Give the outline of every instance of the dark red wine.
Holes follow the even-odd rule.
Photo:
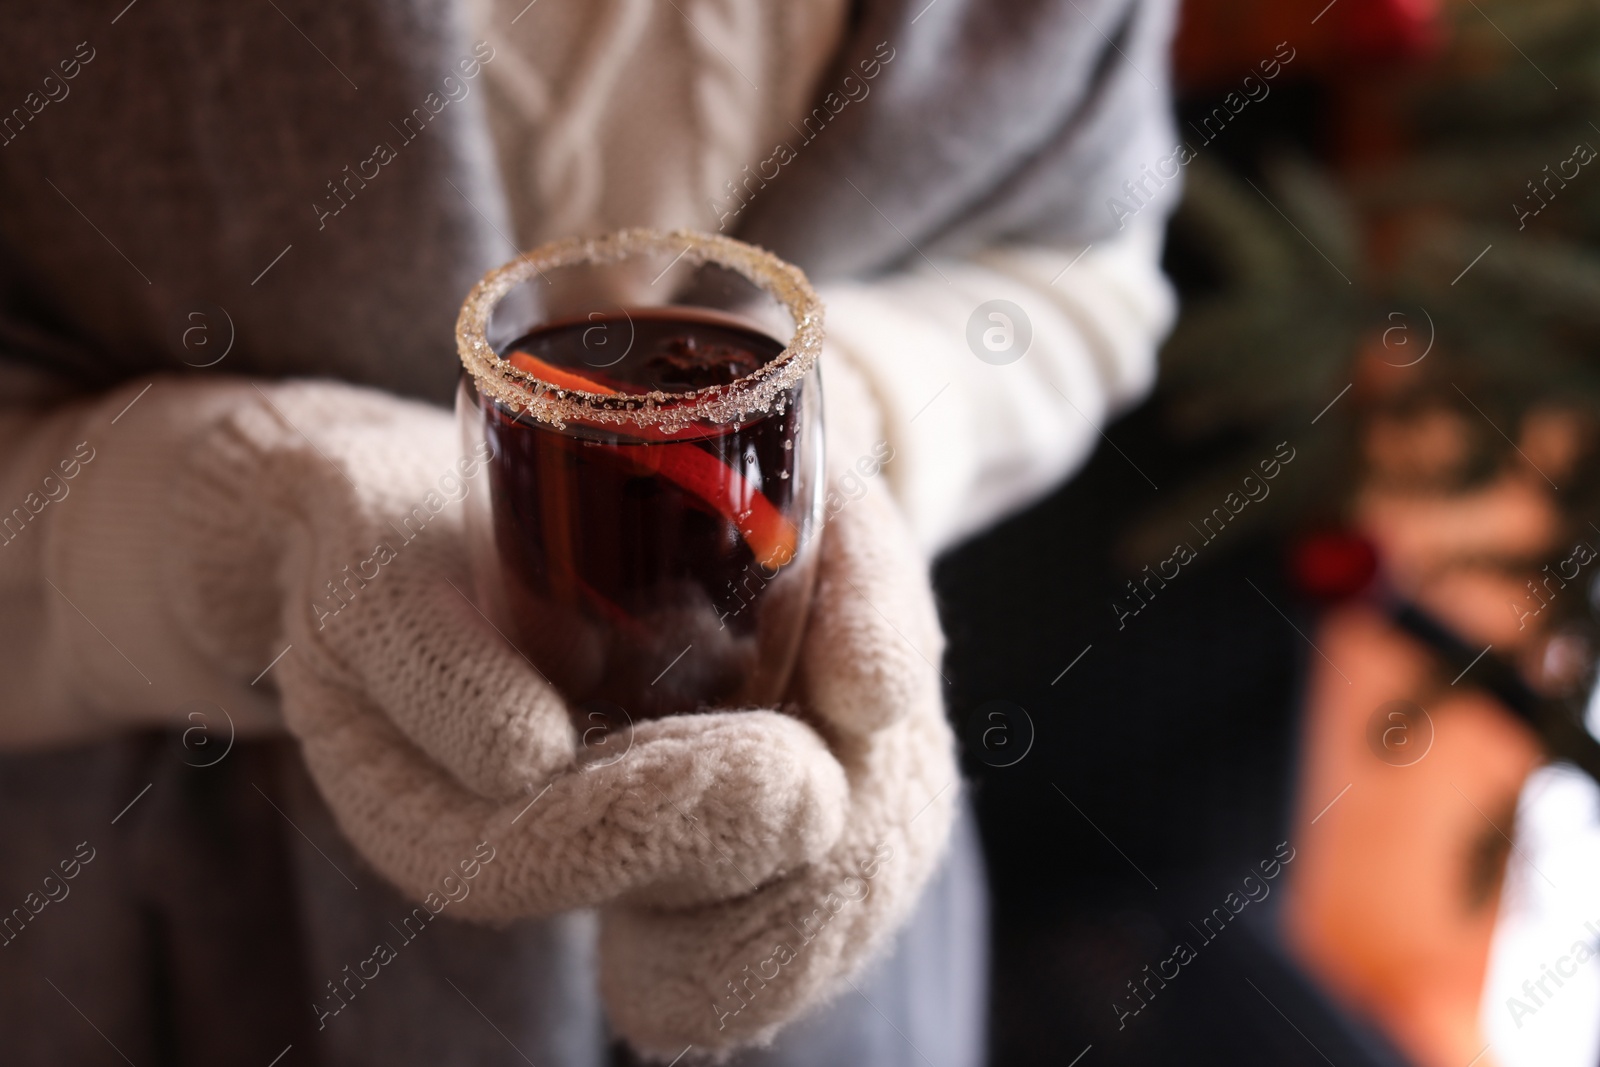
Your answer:
[[[499,601],[520,647],[577,708],[598,700],[619,705],[634,719],[717,706],[773,702],[792,663],[810,591],[810,565],[801,549],[810,524],[809,488],[798,440],[806,403],[798,384],[778,410],[737,425],[699,424],[671,433],[572,421],[559,430],[482,397],[478,399],[493,457],[489,466],[493,537],[501,565]],[[775,359],[784,347],[772,338],[727,319],[675,309],[648,309],[545,326],[502,348],[506,361],[557,387],[605,393],[681,392],[731,384]]]

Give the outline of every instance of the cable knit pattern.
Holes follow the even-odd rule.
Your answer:
[[[537,180],[537,194],[546,211],[546,224],[553,232],[582,232],[594,226],[602,187],[601,147],[595,135],[614,88],[643,33],[651,12],[652,0],[602,0],[604,14],[599,28],[582,43],[581,59],[561,103],[545,129],[541,144],[530,165]]]
[[[764,57],[768,43],[761,34],[763,17],[757,5],[731,0],[698,0],[689,9],[695,32],[688,35],[694,91],[696,135],[691,142],[698,147],[698,184],[708,200],[722,196],[722,184],[735,180],[748,160],[755,132],[760,128],[761,96],[758,85],[736,66],[732,56],[739,56],[759,74],[768,67]]]
[[[845,20],[844,0],[813,0],[789,5],[762,5],[729,0],[685,0],[670,5],[646,0],[609,0],[583,5],[527,5],[525,0],[477,0],[471,15],[477,31],[495,44],[497,59],[485,68],[492,86],[489,115],[518,240],[529,247],[546,239],[639,226],[715,228],[728,186],[770,155],[777,140],[794,138],[791,126],[809,107],[822,71],[833,57]]]

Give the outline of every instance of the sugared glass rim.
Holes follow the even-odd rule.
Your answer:
[[[801,270],[759,247],[723,236],[687,230],[661,231],[634,227],[595,238],[567,238],[544,244],[486,274],[468,294],[456,322],[456,338],[461,361],[480,391],[511,409],[561,429],[569,421],[680,430],[696,423],[731,423],[769,412],[777,399],[807,374],[820,354],[823,340],[823,305]],[[716,264],[738,273],[784,306],[796,326],[783,352],[762,367],[728,384],[675,393],[607,394],[556,386],[501,359],[487,341],[488,321],[495,306],[513,288],[549,270],[584,263],[612,263],[647,252],[670,254],[693,265]]]

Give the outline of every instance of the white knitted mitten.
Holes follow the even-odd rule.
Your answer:
[[[848,786],[840,766],[811,727],[777,712],[732,712],[640,723],[624,759],[585,761],[563,701],[470,603],[461,514],[450,498],[487,490],[477,457],[462,457],[453,417],[443,411],[368,390],[320,382],[240,388],[235,406],[197,442],[174,487],[174,522],[168,561],[178,610],[192,635],[222,658],[255,659],[276,639],[292,646],[275,670],[286,726],[301,742],[308,768],[345,834],[375,868],[418,901],[439,892],[443,878],[472,876],[471,892],[450,907],[457,918],[510,919],[596,905],[638,892],[654,900],[705,902],[733,895],[827,854],[842,832]]]
[[[826,367],[831,519],[822,540],[819,580],[793,693],[803,713],[825,737],[849,780],[841,834],[825,856],[770,882],[748,870],[744,897],[686,908],[622,901],[602,912],[602,987],[614,1024],[642,1053],[670,1060],[691,1044],[714,1053],[768,1040],[785,1024],[836,992],[880,950],[907,917],[941,856],[952,826],[959,784],[953,742],[943,714],[937,665],[943,644],[922,555],[883,480],[870,477],[884,451],[875,439],[876,411],[861,380],[847,364],[834,362]]]
[[[451,905],[454,916],[502,921],[584,906],[603,906],[602,985],[616,1028],[645,1053],[673,1057],[687,1044],[718,1051],[760,1041],[831,994],[881,948],[912,908],[948,840],[959,782],[935,668],[943,645],[922,558],[884,483],[861,471],[878,460],[875,407],[848,366],[830,366],[827,389],[830,467],[830,521],[820,543],[819,579],[788,711],[748,710],[666,718],[636,725],[621,758],[588,759],[562,700],[470,603],[461,516],[449,500],[487,489],[478,456],[461,457],[453,418],[438,410],[341,384],[303,383],[241,388],[236,405],[198,441],[177,480],[168,565],[176,612],[213,657],[254,663],[280,640],[293,648],[275,669],[286,725],[301,741],[309,769],[345,834],[372,865],[415,899],[438,893],[445,876],[472,877],[471,892]]]

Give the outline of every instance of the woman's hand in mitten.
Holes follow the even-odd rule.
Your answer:
[[[641,723],[622,759],[584,760],[564,702],[470,601],[459,499],[487,489],[482,456],[462,456],[453,418],[436,409],[341,384],[307,383],[235,387],[235,403],[195,443],[175,488],[173,533],[167,565],[193,639],[223,660],[257,661],[272,648],[290,647],[274,670],[287,728],[300,740],[310,772],[345,834],[369,862],[407,894],[421,900],[452,873],[473,872],[471,892],[451,909],[459,917],[511,919],[600,904],[636,893],[685,904],[738,895],[828,854],[842,835],[847,775],[812,728],[776,712],[724,713]]]
[[[877,481],[856,498],[830,495],[832,517],[822,537],[819,583],[793,692],[804,715],[826,739],[848,780],[848,795],[840,798],[843,833],[815,862],[763,884],[754,877],[745,896],[696,907],[630,898],[603,910],[602,987],[614,1025],[642,1051],[671,1059],[689,1044],[716,1051],[760,1041],[835,991],[879,951],[907,917],[942,854],[952,826],[959,783],[952,738],[944,718],[938,667],[943,644],[924,562],[885,484]],[[876,420],[861,383],[845,365],[829,365],[827,383],[831,483],[837,487],[843,475],[865,456],[874,467],[884,450],[873,445]]]

